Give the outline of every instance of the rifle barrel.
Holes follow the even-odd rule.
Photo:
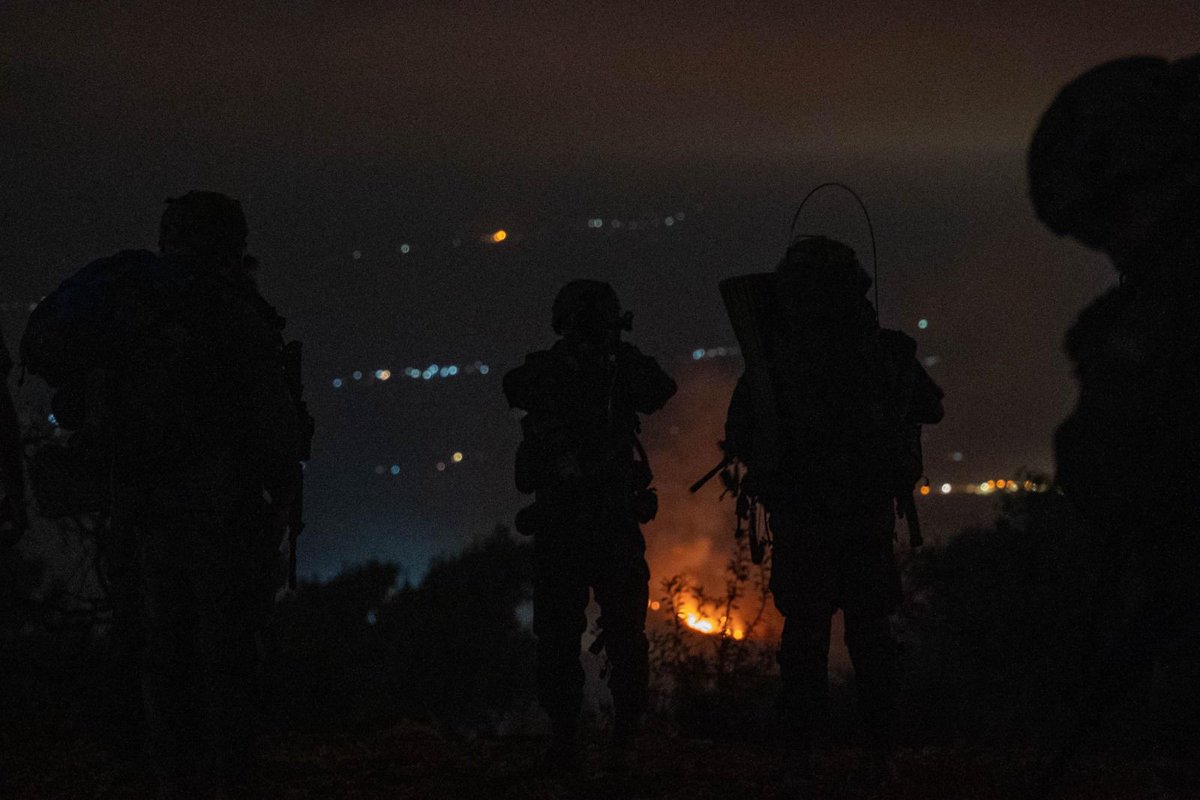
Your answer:
[[[696,493],[723,469],[731,464],[734,459],[730,456],[726,456],[725,458],[689,487],[689,493],[694,494]]]

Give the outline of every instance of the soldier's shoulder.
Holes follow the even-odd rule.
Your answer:
[[[908,357],[915,357],[917,346],[915,339],[899,330],[881,328],[878,332],[879,341],[884,350],[890,354]]]
[[[1114,287],[1098,297],[1082,310],[1067,332],[1064,343],[1067,354],[1076,364],[1097,358],[1106,358],[1114,355],[1114,345],[1124,343],[1118,350],[1124,352],[1135,343],[1123,331],[1133,326],[1137,313],[1135,296],[1124,287]]]

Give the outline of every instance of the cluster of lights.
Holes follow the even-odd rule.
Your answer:
[[[956,485],[949,483],[942,483],[935,492],[934,488],[928,485],[920,487],[919,492],[920,496],[929,496],[935,494],[948,495],[954,493],[985,495],[996,493],[1014,493],[1022,491],[1029,492],[1046,492],[1049,488],[1049,484],[1028,479],[1023,480],[1002,478],[981,482]]]
[[[460,451],[454,451],[448,459],[436,462],[433,469],[438,472],[445,472],[450,465],[454,465],[462,463],[465,459],[464,453]],[[375,474],[382,476],[389,475],[393,477],[400,477],[402,470],[399,464],[393,464],[389,466],[385,465],[377,465],[374,470]]]
[[[682,211],[678,211],[673,214],[662,217],[657,216],[639,219],[625,219],[615,218],[605,219],[601,217],[588,218],[585,225],[590,229],[598,230],[606,228],[632,230],[646,229],[660,226],[671,227],[687,218],[686,213]]]
[[[687,218],[687,212],[681,210],[667,215],[635,218],[603,217],[589,217],[584,221],[587,228],[594,230],[606,229],[635,231],[661,227],[673,227]],[[511,240],[513,235],[506,229],[500,228],[480,235],[479,240],[485,244],[497,245]],[[405,241],[396,248],[401,255],[409,255],[413,250],[413,245]],[[363,260],[366,254],[361,248],[355,248],[350,253],[350,257],[355,261]],[[450,241],[451,246],[458,248],[463,244],[463,239],[457,237]]]
[[[432,364],[425,368],[407,367],[400,374],[412,380],[430,381],[436,378],[446,379],[463,375],[488,375],[491,369],[487,364],[477,360],[472,364],[462,366],[456,365],[444,365]],[[377,369],[369,373],[359,370],[354,370],[350,375],[350,380],[358,382],[370,377],[379,382],[387,382],[393,378],[393,372],[389,369]],[[340,377],[336,377],[330,382],[334,389],[339,389],[348,384],[347,380]]]
[[[443,379],[466,375],[477,375],[486,376],[492,371],[489,365],[481,361],[477,361],[472,364],[461,366],[432,364],[424,368],[407,367],[398,374],[389,369],[377,369],[373,371],[356,370],[350,374],[350,378],[336,377],[331,380],[331,384],[334,389],[340,389],[354,382],[387,382],[393,378],[401,375],[412,380],[430,381],[436,378]],[[717,347],[713,348],[698,348],[690,352],[690,359],[694,361],[740,356],[740,350],[736,347]]]
[[[692,360],[697,361],[708,359],[730,357],[736,356],[740,354],[740,350],[736,347],[719,347],[715,348],[697,348],[691,352],[690,356]]]

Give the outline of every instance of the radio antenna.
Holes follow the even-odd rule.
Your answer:
[[[872,222],[866,207],[859,195],[851,187],[839,182],[825,182],[815,187],[804,197],[796,211],[792,221],[789,236],[789,247],[795,239],[795,226],[805,205],[812,196],[823,189],[831,187],[838,187],[849,193],[856,200],[864,215],[868,229],[872,251],[874,294],[876,315],[879,316],[879,295],[878,266],[876,245]]]

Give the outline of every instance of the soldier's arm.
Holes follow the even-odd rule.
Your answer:
[[[507,372],[503,379],[503,390],[510,407],[532,413],[536,412],[555,413],[560,400],[562,376],[558,359],[549,351],[539,351],[527,355],[523,364]]]
[[[624,378],[623,383],[631,405],[638,413],[649,414],[661,409],[676,392],[677,386],[674,380],[662,369],[654,358],[641,353],[635,346],[622,342],[618,355],[618,367]]]
[[[287,495],[300,457],[300,429],[296,404],[285,382],[282,343],[279,331],[271,327],[256,310],[249,306],[238,306],[233,329],[240,333],[241,346],[232,348],[231,355],[245,421],[250,427],[251,456],[261,468],[266,487],[276,501],[289,502]]]

